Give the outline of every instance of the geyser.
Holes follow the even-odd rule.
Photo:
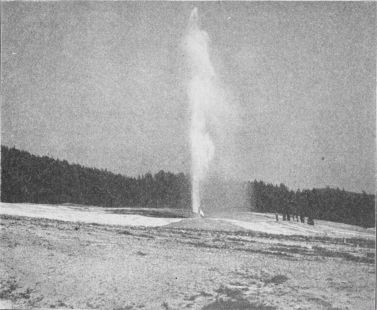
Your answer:
[[[251,204],[249,188],[246,182],[241,180],[241,175],[245,173],[246,167],[243,167],[242,148],[241,140],[243,131],[242,120],[239,116],[239,107],[237,97],[233,96],[230,86],[222,83],[218,77],[218,73],[211,60],[210,40],[208,34],[200,28],[197,8],[194,8],[191,13],[186,33],[184,39],[184,48],[189,67],[187,89],[191,115],[190,132],[191,154],[192,209],[195,214],[202,214],[203,208],[206,213],[213,215],[224,212],[242,212],[250,209]],[[222,67],[222,76],[226,75],[226,67]]]
[[[194,213],[200,214],[200,192],[201,184],[205,179],[215,152],[215,146],[210,131],[210,125],[212,112],[216,104],[217,92],[215,71],[211,62],[209,52],[209,38],[207,33],[199,28],[199,24],[197,8],[193,8],[190,16],[188,30],[185,39],[185,49],[188,57],[191,73],[190,80],[188,84],[188,94],[191,111],[190,139],[191,145],[191,156],[192,164],[191,168],[192,186],[192,208]]]

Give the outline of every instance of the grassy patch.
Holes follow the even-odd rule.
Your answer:
[[[117,234],[129,235],[133,236],[131,235],[135,235],[134,234],[126,230],[122,230],[124,231],[118,231]]]
[[[369,253],[365,256],[358,256],[345,252],[332,251],[322,247],[314,246],[313,247],[314,252],[315,250],[315,254],[323,256],[330,257],[342,258],[346,260],[351,261],[362,263],[365,263],[374,264],[375,262],[373,253]]]
[[[155,239],[155,237],[151,235],[145,234],[141,233],[143,234],[138,234],[134,236],[139,237],[150,239]]]
[[[228,283],[233,286],[238,286],[241,287],[246,285],[242,283],[237,281],[233,281],[233,282]]]
[[[374,263],[375,254],[371,252],[365,254],[365,256],[357,256],[350,253],[345,252],[333,251],[328,249],[324,247],[317,246],[313,246],[312,250],[309,250],[303,247],[295,246],[280,246],[276,247],[270,247],[269,250],[274,251],[277,255],[278,253],[282,254],[289,253],[310,256],[332,257],[341,258],[351,261],[366,263]]]
[[[201,241],[197,242],[193,241],[180,241],[179,239],[179,242],[201,248],[225,249],[231,249],[236,251],[240,251],[252,253],[259,254],[271,255],[284,257],[289,258],[294,258],[294,256],[288,253],[273,251],[268,251],[264,250],[254,249],[247,247],[239,247],[241,246],[235,247],[230,244],[217,242],[213,242],[209,241],[210,242]]]
[[[207,297],[211,296],[213,295],[204,291],[200,291],[200,296]]]
[[[232,288],[225,286],[221,285],[219,289],[215,290],[216,293],[224,295],[230,298],[240,298],[241,294],[242,296],[243,291],[237,288]]]
[[[288,279],[289,278],[284,275],[277,275],[273,277],[264,281],[265,284],[274,284],[278,285],[283,283],[287,281]]]
[[[335,309],[333,308],[332,308],[332,304],[320,298],[314,297],[308,297],[310,298],[306,298],[310,301],[314,302],[319,305],[327,309]]]
[[[18,287],[18,286],[14,278],[11,278],[5,281],[6,282],[1,283],[0,294],[0,299],[7,299],[14,300],[15,298],[14,293]]]
[[[252,303],[245,299],[241,298],[240,299],[234,300],[222,300],[220,299],[213,302],[203,307],[202,310],[274,310],[277,308],[275,307],[257,303]]]
[[[298,246],[279,246],[275,247],[270,247],[269,250],[281,252],[286,252],[294,254],[310,255],[310,252],[306,248]]]
[[[211,303],[204,306],[201,310],[275,310],[276,307],[265,305],[260,303],[252,302],[244,298],[243,290],[241,289],[222,285],[215,291],[218,295],[215,301],[211,302]]]

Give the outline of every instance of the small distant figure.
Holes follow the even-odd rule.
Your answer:
[[[202,209],[200,207],[199,212],[199,214],[201,218],[204,218],[204,213]]]
[[[277,222],[279,221],[279,218],[278,213],[275,213],[275,217]]]

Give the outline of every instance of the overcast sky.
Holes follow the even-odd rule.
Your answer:
[[[376,3],[287,2],[283,3],[245,2],[174,3],[170,2],[52,2],[46,3],[2,2],[2,144],[19,148],[40,155],[45,155],[132,176],[161,169],[177,172],[190,172],[190,159],[188,131],[190,115],[186,87],[188,77],[182,43],[190,13],[195,4],[198,8],[202,29],[206,30],[211,40],[211,56],[220,81],[228,91],[239,116],[239,124],[235,140],[238,164],[234,174],[243,180],[259,179],[278,184],[282,182],[293,188],[322,187],[327,186],[344,188],[348,190],[375,192],[375,167],[376,13]]]

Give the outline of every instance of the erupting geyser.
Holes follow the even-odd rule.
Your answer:
[[[188,95],[190,103],[191,113],[191,126],[190,131],[191,151],[192,165],[191,169],[192,183],[192,208],[194,213],[201,214],[200,201],[200,187],[201,183],[205,178],[209,169],[210,163],[214,156],[215,148],[209,129],[211,117],[211,111],[215,108],[217,95],[216,78],[214,69],[209,57],[209,38],[207,33],[199,28],[197,8],[194,8],[191,13],[189,21],[188,31],[185,40],[185,48],[189,61],[191,72],[191,78],[188,87]]]

